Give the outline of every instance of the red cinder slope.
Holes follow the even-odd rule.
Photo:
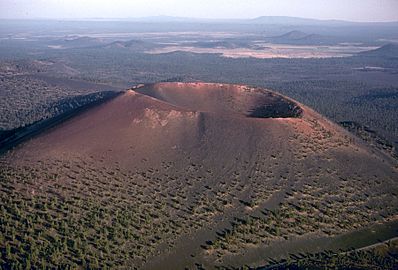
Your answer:
[[[394,161],[369,148],[345,131],[302,104],[268,90],[239,85],[204,83],[161,83],[139,86],[98,107],[91,109],[23,144],[2,158],[0,201],[10,226],[17,227],[13,243],[7,237],[0,245],[1,249],[7,245],[16,246],[27,235],[39,248],[44,260],[53,256],[49,237],[70,243],[62,251],[63,265],[83,265],[92,262],[101,267],[159,269],[179,269],[203,266],[211,269],[217,266],[258,266],[267,263],[267,258],[278,258],[303,251],[316,252],[328,249],[345,249],[373,243],[379,239],[395,236],[398,200],[397,175]],[[25,228],[25,213],[38,217],[29,230]],[[52,267],[61,265],[60,261],[50,260],[46,265]],[[17,214],[7,205],[18,205],[19,210]],[[0,230],[9,231],[4,226],[0,225]],[[353,241],[341,241],[342,236]]]

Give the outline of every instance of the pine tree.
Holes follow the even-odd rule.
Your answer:
[[[25,268],[26,270],[30,270],[31,268],[31,263],[29,259],[26,259],[26,264]]]
[[[11,259],[11,248],[8,242],[6,245],[6,257],[7,259]]]

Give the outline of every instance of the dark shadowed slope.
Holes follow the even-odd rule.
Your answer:
[[[360,53],[359,54],[359,55],[364,56],[379,57],[398,58],[398,44],[391,43],[383,46],[374,50],[367,51]]]

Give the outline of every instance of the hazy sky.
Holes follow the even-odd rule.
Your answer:
[[[398,0],[194,0],[74,0],[0,0],[0,18],[120,18],[154,16],[161,15],[204,18],[252,18],[260,16],[291,16],[324,19],[339,19],[355,21],[398,21]]]

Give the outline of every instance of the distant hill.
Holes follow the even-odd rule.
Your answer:
[[[266,41],[273,43],[286,44],[309,45],[332,44],[338,43],[338,41],[336,37],[327,36],[316,34],[308,34],[304,32],[300,31],[294,30],[279,36],[270,37],[266,38]]]
[[[140,40],[130,40],[128,41],[116,41],[106,45],[104,47],[109,49],[114,48],[122,48],[140,51],[145,50],[152,49],[160,46],[156,44],[151,42]]]
[[[308,34],[301,31],[294,30],[279,36],[275,37],[276,38],[288,40],[293,40],[300,39],[304,38],[308,36]]]
[[[387,44],[379,48],[372,50],[359,53],[360,56],[364,56],[381,57],[398,58],[398,44],[389,43],[391,44]]]

